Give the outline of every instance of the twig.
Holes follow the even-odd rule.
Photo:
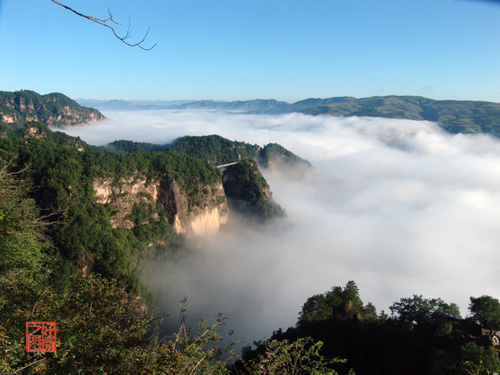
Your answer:
[[[48,286],[42,293],[35,304],[31,312],[31,316],[33,316],[34,313],[37,306],[37,305],[46,293],[51,286]]]
[[[17,374],[21,371],[38,363],[46,359],[44,358],[41,359],[30,364],[20,369],[6,375],[13,375]]]
[[[111,30],[117,39],[118,39],[125,44],[130,47],[138,47],[143,50],[148,51],[152,50],[157,44],[156,42],[153,46],[147,48],[142,45],[149,33],[150,29],[149,27],[147,31],[141,41],[137,43],[130,43],[125,40],[129,39],[132,35],[131,33],[132,31],[130,17],[129,18],[128,26],[126,34],[123,36],[118,35],[114,27],[109,24],[108,21],[116,25],[122,25],[115,21],[112,13],[110,9],[108,9],[108,13],[109,17],[105,19],[102,19],[81,13],[70,7],[56,0],[50,0],[54,3],[68,10],[81,17],[105,27]]]

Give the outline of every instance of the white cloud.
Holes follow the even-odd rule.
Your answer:
[[[227,138],[261,145],[275,141],[312,162],[315,168],[301,180],[288,179],[283,176],[266,172],[274,197],[287,211],[288,219],[265,231],[236,223],[216,235],[193,243],[190,255],[178,261],[161,264],[153,278],[155,286],[170,303],[169,312],[175,311],[178,302],[184,295],[189,298],[190,316],[209,318],[219,311],[228,314],[233,330],[251,340],[270,335],[272,330],[293,325],[306,298],[352,280],[357,281],[363,301],[373,302],[380,311],[400,298],[418,294],[459,304],[465,314],[469,297],[487,294],[500,298],[500,250],[500,143],[495,139],[482,135],[448,135],[432,123],[389,119],[315,117],[296,114],[269,116],[199,112],[157,111],[106,113],[110,120],[87,127],[70,128],[68,132],[94,144],[102,144],[117,139],[165,143],[184,135],[218,134]]]

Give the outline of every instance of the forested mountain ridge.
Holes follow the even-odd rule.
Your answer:
[[[436,100],[417,96],[383,96],[362,98],[358,99],[353,97],[311,98],[292,103],[281,102],[273,100],[259,100],[227,102],[207,101],[196,102],[184,104],[174,108],[185,109],[238,110],[246,113],[259,114],[279,114],[296,112],[314,115],[343,116],[365,116],[400,119],[423,120],[436,122],[444,129],[452,133],[485,133],[500,136],[500,104],[486,101],[440,100]]]
[[[273,201],[269,186],[260,172],[259,167],[266,168],[276,168],[284,173],[291,174],[311,167],[310,163],[302,159],[278,144],[270,144],[263,147],[242,142],[232,141],[217,135],[208,136],[187,136],[176,139],[171,145],[156,145],[147,143],[127,141],[122,140],[113,142],[103,147],[103,149],[124,154],[128,154],[141,151],[153,152],[161,150],[191,156],[205,161],[214,166],[239,163],[222,168],[222,182],[229,205],[232,209],[260,219],[266,220],[273,217],[284,215],[284,210]]]
[[[139,270],[147,272],[147,261],[176,255],[186,250],[185,233],[203,234],[204,230],[220,226],[227,219],[228,209],[226,194],[223,189],[221,172],[204,160],[172,151],[139,151],[128,154],[108,152],[61,133],[52,131],[40,123],[30,122],[19,128],[0,122],[0,279],[0,367],[3,371],[33,373],[65,374],[75,372],[102,374],[114,371],[133,374],[147,373],[176,374],[197,363],[192,370],[228,374],[225,361],[220,359],[221,350],[209,346],[221,337],[215,328],[223,324],[222,318],[213,326],[200,326],[200,338],[193,342],[194,351],[185,351],[181,346],[192,337],[177,336],[178,344],[171,340],[166,342],[148,334],[153,322],[148,312],[149,292],[139,278]],[[57,353],[47,353],[41,360],[27,352],[23,334],[26,321],[55,321],[58,325]],[[268,183],[258,174],[256,182],[252,176],[243,182],[257,188]],[[273,212],[248,210],[250,217],[270,218]]]
[[[215,231],[228,220],[228,196],[222,172],[203,159],[173,150],[147,151],[148,145],[124,141],[117,142],[115,147],[110,150],[91,146],[77,138],[53,131],[38,122],[30,122],[18,127],[0,122],[0,149],[16,161],[10,168],[24,171],[19,175],[36,187],[31,194],[37,204],[53,222],[61,221],[63,225],[53,225],[50,232],[56,246],[62,280],[74,273],[87,274],[97,272],[128,284],[134,290],[138,290],[137,265],[145,246],[154,246],[160,249],[166,249],[170,240],[177,241],[176,236],[182,233],[200,235],[209,231]],[[256,166],[252,164],[252,173],[240,174],[232,177],[230,181],[252,187],[252,194],[241,195],[233,198],[249,204],[233,205],[233,209],[258,220],[267,220],[272,217],[282,215],[283,210],[272,201],[268,185]],[[125,154],[120,151],[122,146],[135,152]]]
[[[285,172],[295,169],[310,168],[311,164],[280,145],[275,143],[271,143],[264,146],[254,145],[248,143],[230,140],[217,135],[209,135],[207,136],[187,136],[181,137],[173,141],[172,144],[158,145],[149,143],[128,141],[124,140],[115,141],[103,147],[111,151],[125,154],[140,151],[153,151],[168,150],[202,159],[215,166],[234,162],[246,159],[255,159],[262,168],[279,168]]]
[[[273,143],[264,146],[252,145],[244,142],[232,141],[217,135],[208,136],[186,136],[177,139],[169,145],[157,145],[146,143],[120,140],[108,144],[104,149],[124,154],[141,151],[150,151],[165,150],[202,159],[214,166],[224,166],[228,164],[238,163],[223,168],[222,182],[230,208],[246,213],[263,220],[278,216],[284,216],[285,212],[273,199],[268,185],[261,173],[259,168],[276,170],[291,177],[296,177],[311,167],[310,163],[294,154],[279,144]]]
[[[63,141],[63,145],[44,139],[15,137],[0,139],[0,147],[3,161],[10,161],[9,170],[22,172],[17,176],[33,185],[30,195],[47,219],[48,233],[54,244],[52,256],[58,259],[57,266],[58,279],[64,283],[72,273],[91,274],[98,273],[106,277],[115,279],[137,293],[141,288],[138,277],[138,263],[149,251],[147,246],[161,242],[165,244],[156,246],[161,252],[170,248],[169,239],[176,241],[176,231],[187,230],[193,222],[215,207],[223,214],[226,202],[221,195],[221,175],[217,170],[201,160],[174,153],[142,153],[128,156],[104,152],[92,147],[82,152]]]
[[[233,111],[250,114],[280,114],[297,112],[313,115],[344,116],[365,116],[400,119],[423,120],[436,122],[444,129],[452,133],[485,133],[500,137],[500,104],[485,101],[447,100],[438,100],[417,96],[401,96],[391,95],[361,98],[347,97],[311,98],[291,103],[270,99],[261,99],[242,101],[222,101],[208,100],[188,102],[179,104],[174,103],[154,106],[134,106],[127,102],[113,101],[95,102],[105,108],[125,110],[130,109],[167,109],[190,110],[212,110]]]
[[[33,91],[25,90],[12,92],[0,91],[0,121],[17,126],[21,126],[30,121],[37,121],[49,127],[58,127],[70,125],[78,125],[94,121],[101,120],[105,118],[98,110],[81,106],[75,101],[60,93],[53,93],[41,95]]]
[[[357,99],[351,98],[338,98],[342,100],[319,104],[301,111],[307,114],[339,116],[365,116],[401,119],[424,120],[436,122],[443,128],[452,133],[485,133],[500,136],[500,104],[496,103],[480,101],[434,100],[422,97],[408,96],[386,96]]]

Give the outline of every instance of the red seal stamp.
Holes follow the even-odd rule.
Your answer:
[[[56,323],[52,322],[26,322],[26,348],[27,352],[56,352]]]

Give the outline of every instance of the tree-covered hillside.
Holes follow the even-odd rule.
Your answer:
[[[223,212],[226,198],[222,189],[223,180],[221,172],[203,159],[172,150],[156,151],[145,144],[123,141],[115,142],[113,150],[93,147],[78,139],[59,132],[54,132],[37,122],[30,122],[21,127],[1,123],[0,150],[12,158],[11,170],[23,170],[18,176],[33,184],[30,194],[45,217],[48,227],[47,232],[55,246],[49,251],[57,258],[58,278],[63,284],[73,273],[88,274],[97,273],[117,280],[119,284],[139,293],[142,288],[138,276],[138,263],[151,252],[151,244],[167,244],[153,247],[163,251],[181,240],[175,233],[173,225],[181,220],[189,220],[189,215],[201,213],[209,207],[219,207]],[[229,199],[238,199],[239,204],[232,207],[244,215],[268,218],[281,215],[283,210],[270,199],[269,187],[255,165],[247,172],[243,164],[235,167],[230,180],[242,189],[246,194],[225,193]],[[199,140],[209,139],[226,142],[222,137],[193,138]],[[101,189],[104,196],[96,197],[96,190]],[[204,152],[206,158],[219,158],[219,153],[212,157]],[[234,173],[242,168],[248,173]],[[132,153],[121,153],[124,147]],[[241,143],[243,150],[248,145]],[[207,147],[206,151],[217,148]]]
[[[260,165],[265,168],[271,168],[275,167],[285,171],[300,169],[306,169],[312,166],[308,161],[301,158],[291,152],[282,146],[276,143],[270,143],[260,150],[258,155],[257,160]]]
[[[111,142],[108,145],[101,147],[105,150],[112,152],[120,153],[125,154],[133,153],[139,151],[145,151],[147,152],[162,151],[169,147],[168,146],[164,146],[143,142],[136,142],[128,140],[119,140]]]
[[[73,137],[58,131],[53,131],[40,123],[35,121],[30,121],[22,125],[17,127],[0,122],[0,138],[32,138],[44,140],[63,146],[74,148],[80,151],[93,149],[93,147],[89,145],[78,137]]]
[[[249,159],[245,159],[238,163],[227,167],[223,174],[223,183],[225,192],[232,208],[242,212],[246,212],[253,216],[264,220],[275,217],[284,216],[285,212],[277,203],[273,201],[268,184],[260,172],[255,162]]]
[[[260,167],[267,168],[275,168],[280,169],[286,172],[293,170],[310,168],[311,164],[308,161],[301,158],[277,143],[271,143],[262,147],[242,142],[229,140],[218,135],[212,135],[208,136],[186,136],[176,139],[172,144],[160,145],[148,143],[121,140],[112,142],[102,148],[106,150],[125,154],[140,151],[152,151],[167,150],[188,155],[205,160],[212,165],[217,166],[231,163],[247,159],[252,159],[257,161]]]
[[[245,159],[253,159],[257,161],[261,167],[266,168],[276,167],[284,170],[306,168],[310,168],[311,164],[307,161],[301,158],[277,143],[271,143],[262,147],[242,142],[232,141],[217,135],[209,136],[187,136],[176,140],[169,149],[176,152],[193,156],[203,159],[214,165],[221,165],[238,161]]]
[[[73,273],[97,273],[110,278],[114,278],[131,290],[140,291],[137,264],[148,249],[146,245],[173,237],[170,214],[158,201],[152,201],[147,195],[137,198],[127,220],[135,225],[129,229],[113,227],[111,218],[118,213],[113,205],[97,203],[93,184],[99,179],[109,179],[112,185],[119,187],[125,180],[142,178],[146,182],[157,179],[177,185],[189,205],[195,205],[201,195],[212,194],[201,190],[203,186],[214,187],[222,181],[220,172],[202,160],[172,152],[139,152],[128,155],[109,153],[87,145],[79,140],[60,133],[53,133],[42,125],[32,124],[25,128],[12,132],[12,138],[0,138],[0,149],[5,157],[12,159],[9,169],[23,171],[17,176],[31,183],[30,195],[36,202],[47,222],[47,232],[55,246],[50,250],[57,259],[58,279],[63,282]],[[21,136],[27,129],[43,132],[41,137],[32,136],[28,137]]]
[[[237,161],[249,158],[255,158],[258,154],[260,147],[256,145],[252,145],[242,142],[232,141],[217,135],[209,136],[187,136],[177,139],[169,149],[176,152],[193,156],[205,160],[213,165],[220,165]]]
[[[46,235],[43,225],[38,221],[39,208],[29,196],[29,185],[22,183],[9,155],[2,151],[0,155],[0,248],[2,253],[0,257],[0,366],[1,374],[109,374],[113,373],[128,374],[228,374],[225,361],[221,356],[227,351],[216,346],[221,337],[219,330],[225,319],[219,318],[212,324],[200,323],[197,331],[193,332],[181,324],[178,332],[168,339],[161,337],[157,321],[147,310],[144,301],[111,278],[95,273],[87,275],[75,274],[63,285],[55,281],[59,278],[59,260],[51,254],[50,249],[56,246]],[[45,336],[48,332],[27,328],[27,322],[53,322],[57,324],[55,350],[47,352],[28,352],[27,348],[38,350],[37,340],[29,344],[25,340],[26,334]],[[99,232],[97,225],[89,235]]]
[[[104,374],[114,372],[132,374],[206,374],[228,374],[225,360],[221,357],[227,350],[214,346],[220,338],[219,328],[225,323],[222,316],[207,325],[201,324],[193,334],[182,323],[177,334],[167,340],[163,337],[147,309],[148,293],[138,278],[139,264],[146,259],[179,251],[185,238],[172,230],[168,209],[146,193],[140,194],[127,219],[133,224],[130,228],[112,226],[112,219],[118,209],[111,203],[99,203],[94,188],[96,179],[110,179],[112,188],[118,188],[126,181],[145,179],[145,186],[160,178],[165,185],[175,184],[193,205],[200,204],[199,196],[212,194],[211,189],[221,182],[222,176],[218,170],[203,160],[173,152],[150,152],[140,151],[127,155],[103,151],[61,133],[53,133],[41,124],[31,122],[20,129],[1,123],[0,158],[0,355],[1,372],[25,374],[66,374],[71,373]],[[24,337],[27,321],[57,322],[57,349],[55,353],[27,353]]]
[[[316,106],[303,111],[304,113],[316,115],[349,116],[367,116],[432,121],[436,122],[446,130],[452,133],[488,133],[496,136],[500,136],[500,104],[496,103],[476,101],[439,101],[421,97],[403,96],[389,96],[385,97],[375,97],[359,99],[347,98],[342,101]]]
[[[41,95],[33,91],[25,90],[12,92],[0,91],[0,121],[17,126],[21,126],[30,121],[36,121],[50,127],[57,127],[69,125],[77,125],[104,119],[104,116],[98,111],[94,109],[81,106],[73,100],[66,96],[60,93],[53,93],[45,95]]]
[[[500,103],[477,101],[443,100],[435,100],[423,97],[413,96],[385,96],[383,97],[371,97],[358,99],[353,97],[311,98],[292,103],[281,102],[270,100],[266,101],[228,102],[206,101],[183,104],[180,108],[188,109],[190,108],[224,110],[237,110],[255,114],[279,114],[297,112],[315,115],[344,116],[366,116],[388,118],[434,121],[446,130],[452,133],[485,133],[500,136]]]
[[[391,317],[383,312],[377,315],[376,308],[371,303],[364,305],[359,295],[359,291],[354,281],[349,281],[344,288],[336,286],[329,291],[308,298],[299,314],[297,325],[284,331],[280,329],[274,332],[270,341],[291,342],[311,337],[314,342],[323,342],[321,354],[328,358],[345,358],[348,362],[337,367],[340,374],[351,374],[352,369],[358,375],[370,374],[451,375],[493,374],[500,372],[499,345],[498,336],[492,335],[491,331],[482,328],[500,329],[500,321],[496,320],[500,311],[500,304],[497,299],[487,296],[475,298],[471,297],[470,317],[463,319],[457,306],[453,302],[449,304],[440,299],[427,299],[417,295],[407,298],[402,298],[391,306]],[[243,354],[245,361],[261,357],[268,350],[263,343],[258,342],[255,349],[248,347],[244,349]]]

